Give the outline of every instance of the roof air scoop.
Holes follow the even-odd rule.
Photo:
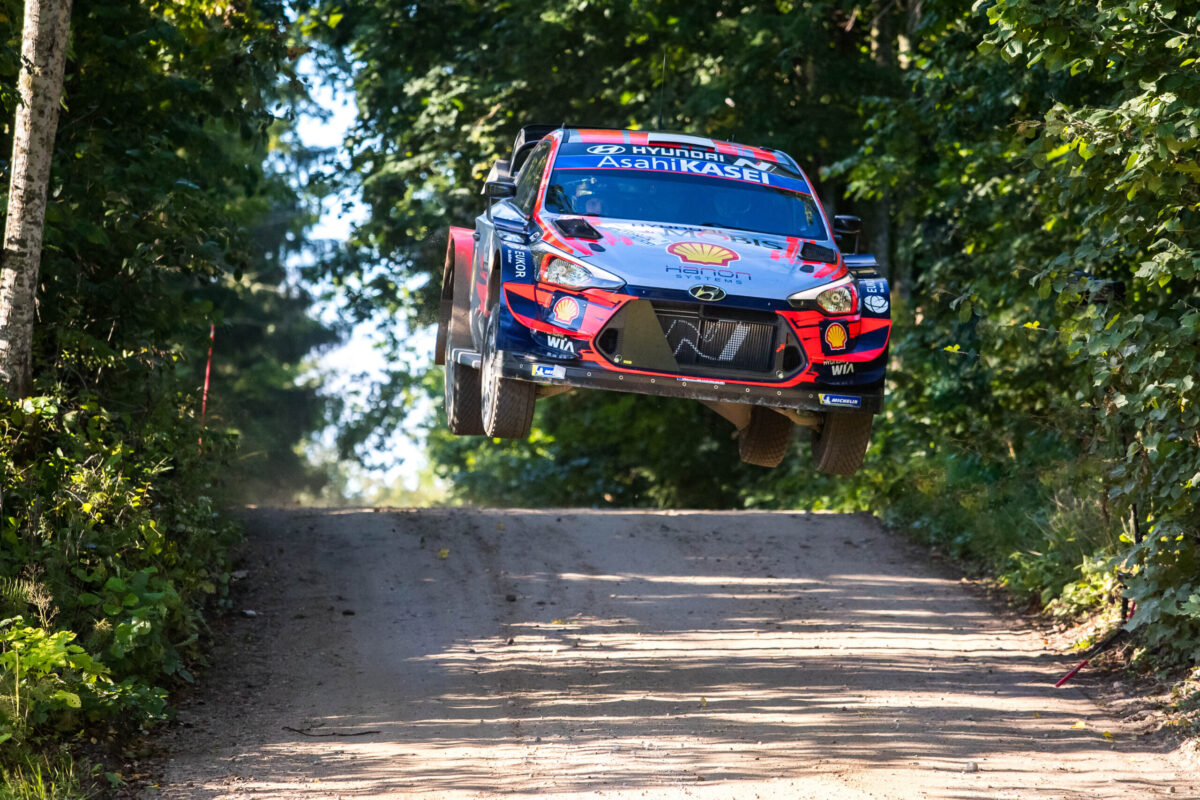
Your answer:
[[[569,237],[586,240],[600,240],[602,236],[587,220],[576,217],[561,217],[554,220],[555,224],[563,234]]]
[[[838,253],[833,249],[816,244],[810,241],[805,241],[800,252],[801,259],[805,261],[812,261],[832,264],[837,262],[838,257]]]

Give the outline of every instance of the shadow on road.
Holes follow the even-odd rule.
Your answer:
[[[188,710],[199,730],[177,758],[181,767],[166,796],[333,796],[385,796],[408,793],[485,798],[504,793],[555,796],[687,786],[737,798],[741,786],[830,792],[823,796],[949,797],[1150,797],[1172,784],[1151,744],[1114,725],[1078,691],[1055,692],[1051,683],[1064,662],[1044,652],[1033,632],[1017,629],[865,518],[791,513],[674,514],[436,510],[388,513],[253,512],[248,518],[254,552],[269,564],[271,578],[252,592],[265,621],[240,621],[255,657],[240,656],[245,674],[213,687],[241,704],[246,723],[231,730],[207,710]],[[314,734],[376,731],[368,735],[317,738],[282,730],[285,725]],[[194,785],[184,794],[170,795],[190,774]],[[1182,797],[1190,792],[1188,778],[1178,779]]]

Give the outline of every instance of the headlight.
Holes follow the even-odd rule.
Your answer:
[[[816,300],[818,304],[827,314],[848,314],[855,310],[855,298],[853,293],[847,286],[840,286],[824,291],[817,295]]]
[[[555,256],[550,256],[544,261],[539,274],[539,281],[576,289],[585,288],[596,288],[617,289],[624,285],[624,281],[606,271],[593,266],[586,266]]]
[[[580,266],[556,257],[551,257],[543,267],[539,277],[541,281],[574,288],[581,287],[588,285],[591,275],[589,271]]]

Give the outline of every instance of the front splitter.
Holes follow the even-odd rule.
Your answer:
[[[768,386],[757,386],[692,377],[652,376],[634,373],[625,373],[548,361],[537,361],[504,352],[501,367],[503,377],[557,386],[598,389],[691,399],[699,401],[744,403],[807,412],[859,412],[882,413],[885,396],[880,392],[861,393],[839,387],[776,388]]]

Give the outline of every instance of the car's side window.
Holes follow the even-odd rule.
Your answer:
[[[531,214],[541,180],[548,164],[550,151],[550,142],[542,142],[533,152],[518,177],[515,203],[527,217]]]

